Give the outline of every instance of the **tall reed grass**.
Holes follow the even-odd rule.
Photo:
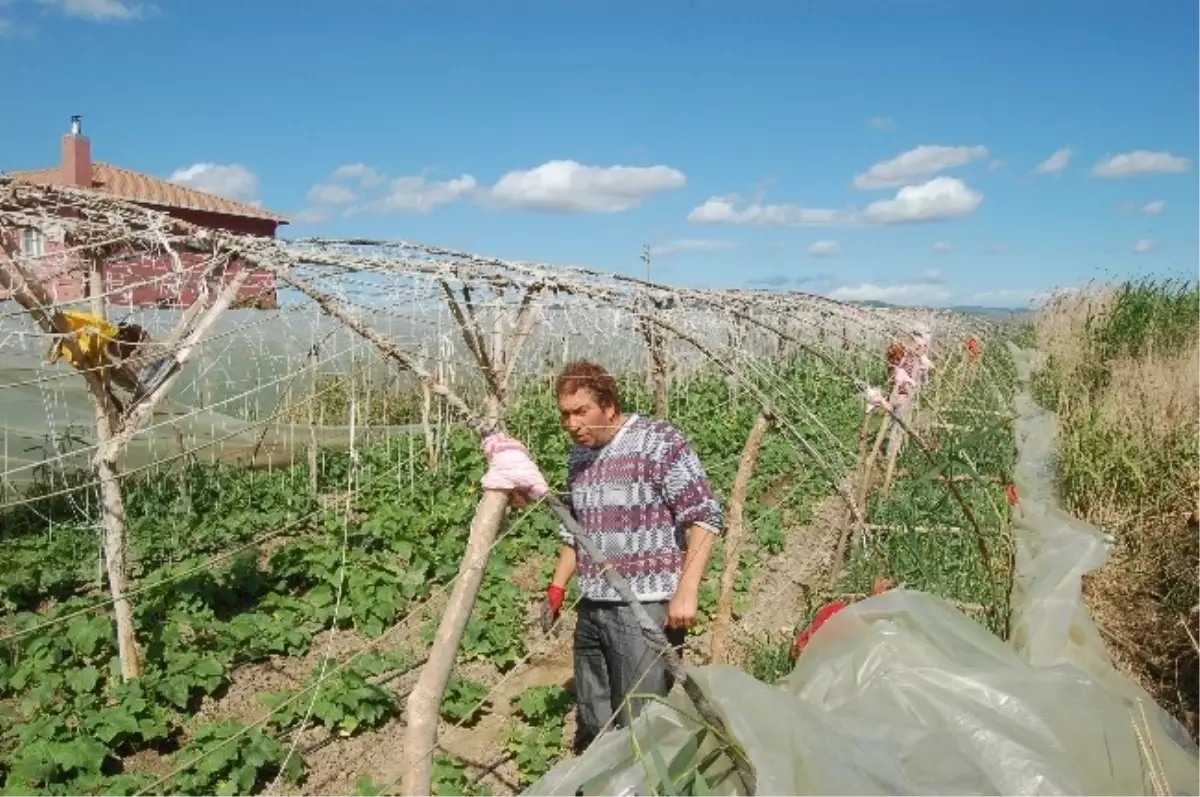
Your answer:
[[[1200,292],[1195,281],[1144,280],[1057,296],[1035,319],[1036,342],[1047,357],[1046,367],[1033,385],[1039,401],[1059,413],[1061,425],[1057,453],[1061,495],[1066,508],[1113,533],[1119,542],[1109,565],[1085,584],[1094,614],[1111,642],[1116,659],[1197,735],[1197,678],[1200,605],[1197,516],[1200,511],[1200,345]]]

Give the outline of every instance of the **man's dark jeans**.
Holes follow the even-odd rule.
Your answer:
[[[575,689],[578,706],[578,723],[574,746],[577,753],[581,753],[607,725],[625,726],[640,713],[646,701],[642,699],[627,699],[630,694],[667,696],[674,683],[660,652],[652,648],[628,604],[582,600],[579,605],[574,645],[574,667]],[[681,655],[686,629],[666,629],[667,602],[643,603],[650,617],[663,628],[669,642]]]

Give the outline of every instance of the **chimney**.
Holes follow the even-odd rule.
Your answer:
[[[63,137],[61,171],[61,184],[91,189],[93,183],[92,174],[92,164],[89,140],[82,135],[81,116],[71,116],[71,128],[69,133]]]

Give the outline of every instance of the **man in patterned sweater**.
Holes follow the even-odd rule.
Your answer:
[[[584,533],[590,535],[605,558],[626,579],[652,619],[661,622],[670,644],[681,649],[687,630],[697,614],[699,588],[716,535],[723,529],[723,514],[698,457],[682,433],[668,422],[623,412],[615,380],[602,367],[584,360],[568,364],[555,381],[562,425],[574,441],[568,468],[566,501]],[[575,750],[582,751],[608,724],[625,725],[642,710],[644,700],[628,700],[630,693],[666,695],[674,684],[658,651],[651,648],[630,608],[603,579],[599,566],[578,549],[570,533],[561,529],[564,545],[546,597],[552,619],[558,616],[570,578],[577,576],[582,594],[574,643],[575,690],[579,709]]]

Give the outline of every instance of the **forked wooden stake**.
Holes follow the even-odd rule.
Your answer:
[[[155,406],[165,397],[181,365],[188,360],[196,346],[243,285],[250,272],[243,270],[233,278],[194,328],[184,329],[182,320],[171,337],[182,342],[174,352],[174,371],[147,394],[136,398],[122,416],[118,409],[120,405],[100,369],[89,368],[63,316],[40,281],[13,257],[14,248],[8,240],[0,240],[0,284],[34,319],[44,331],[58,335],[79,364],[92,400],[96,424],[97,444],[92,463],[99,483],[105,563],[112,600],[122,678],[129,680],[141,674],[141,656],[134,633],[132,604],[128,597],[126,550],[126,515],[117,462],[128,442],[150,418]],[[103,265],[93,261],[89,278],[95,306],[102,309]],[[120,365],[109,370],[126,370],[128,366]]]
[[[709,659],[709,664],[724,664],[727,659],[728,630],[732,619],[733,588],[738,568],[741,545],[744,534],[744,507],[749,485],[762,445],[771,422],[769,416],[760,412],[747,438],[739,464],[731,495],[724,544],[724,561],[720,584],[720,592],[717,609],[712,628]]]

